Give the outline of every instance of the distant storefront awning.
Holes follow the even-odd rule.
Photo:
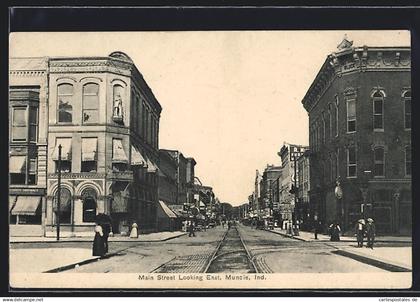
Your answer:
[[[177,218],[177,216],[163,201],[159,201],[159,204],[162,211],[158,211],[158,217],[166,216],[170,218]]]
[[[138,148],[133,145],[131,147],[131,165],[136,166],[146,166],[147,164],[146,160],[145,159],[142,155],[138,149]]]
[[[153,173],[158,171],[158,168],[156,164],[148,158],[147,159],[147,172]]]
[[[96,160],[97,148],[97,138],[83,138],[82,141],[82,161],[92,161]]]
[[[36,213],[39,207],[41,198],[40,196],[18,196],[16,203],[12,210],[12,215],[36,215]]]
[[[11,211],[15,204],[16,200],[16,196],[9,196],[9,212]]]
[[[16,173],[20,174],[21,173],[25,173],[26,168],[25,163],[26,165],[26,156],[12,156],[10,157],[9,166],[9,173]]]
[[[117,163],[126,163],[128,162],[128,158],[122,144],[122,140],[120,139],[114,139],[113,142],[113,151],[112,162]]]
[[[173,212],[179,217],[188,217],[188,213],[183,209],[183,205],[167,205],[170,209]]]
[[[54,160],[58,160],[59,150],[59,145],[63,146],[62,147],[61,152],[61,159],[64,160],[69,160],[71,159],[72,139],[70,138],[57,138],[55,147],[52,155],[52,159]]]

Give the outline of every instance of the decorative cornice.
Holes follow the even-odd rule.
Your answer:
[[[360,48],[349,48],[343,51],[330,54],[326,59],[315,79],[311,85],[302,101],[304,107],[309,113],[321,97],[329,87],[334,80],[350,73],[372,71],[409,71],[411,68],[411,49],[408,47],[390,47],[388,48],[370,47],[365,46]]]

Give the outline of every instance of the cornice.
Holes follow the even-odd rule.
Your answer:
[[[407,71],[411,71],[411,51],[409,47],[378,48],[365,46],[360,48],[351,48],[328,55],[325,61],[302,101],[302,104],[309,113],[334,80],[343,76],[354,73],[378,71],[384,72]]]

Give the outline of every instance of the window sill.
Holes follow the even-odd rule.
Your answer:
[[[357,132],[355,131],[350,131],[352,132],[347,131],[346,134],[353,134]]]
[[[385,179],[385,176],[373,176],[374,179]]]
[[[377,132],[382,133],[384,132],[384,129],[373,129],[373,132]]]
[[[408,131],[407,132],[412,130],[410,129],[412,128],[404,128],[404,131]]]
[[[357,179],[357,176],[348,176],[345,178],[350,179]]]

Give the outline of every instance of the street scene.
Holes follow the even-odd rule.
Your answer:
[[[139,280],[149,281],[168,274],[206,274],[215,280],[231,281],[253,275],[261,281],[265,275],[286,274],[375,274],[404,278],[409,285],[412,268],[412,235],[411,60],[410,33],[405,31],[220,32],[77,33],[14,33],[11,37],[9,68],[9,226],[10,274],[53,274],[61,278],[74,274],[139,274]],[[376,279],[359,287],[372,287]],[[27,47],[42,42],[43,47]],[[339,279],[331,287],[341,285]]]

